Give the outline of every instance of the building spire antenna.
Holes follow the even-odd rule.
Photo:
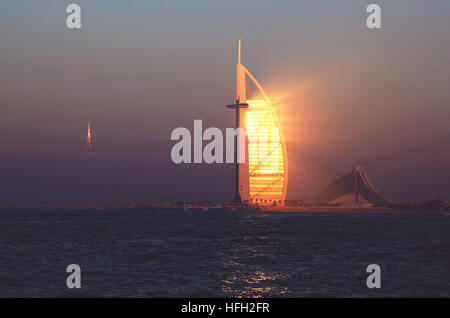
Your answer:
[[[238,64],[241,64],[241,38],[239,38],[238,43]]]

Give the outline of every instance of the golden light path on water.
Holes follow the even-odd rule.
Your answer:
[[[250,266],[231,261],[225,264],[224,265],[225,269],[233,270],[228,277],[222,281],[222,291],[227,295],[238,298],[249,297],[260,298],[269,295],[275,295],[280,296],[287,295],[289,292],[288,287],[281,285],[280,281],[288,279],[290,275],[286,273],[279,273],[273,272],[273,273],[265,271],[258,266]]]

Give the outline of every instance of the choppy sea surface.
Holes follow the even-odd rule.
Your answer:
[[[450,213],[423,212],[273,213],[234,211],[127,210],[19,209],[0,209],[0,297],[327,297],[420,297],[425,296],[450,297]],[[66,266],[77,263],[81,268],[81,289],[67,289],[66,284]],[[368,289],[366,285],[366,269],[369,264],[379,264],[381,269],[381,289]]]

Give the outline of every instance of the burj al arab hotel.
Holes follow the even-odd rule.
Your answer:
[[[226,106],[236,111],[236,128],[242,128],[246,133],[244,142],[235,141],[235,164],[236,168],[235,183],[235,201],[239,203],[261,205],[283,205],[286,197],[288,178],[288,172],[286,146],[282,130],[272,102],[256,79],[241,63],[241,38],[239,41],[236,86],[236,104]],[[254,99],[247,78],[251,81],[259,92],[261,99]],[[238,157],[246,159],[238,162]]]

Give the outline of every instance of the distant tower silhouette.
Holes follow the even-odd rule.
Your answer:
[[[92,152],[92,140],[91,123],[89,119],[88,123],[87,132],[87,151],[88,153]]]

